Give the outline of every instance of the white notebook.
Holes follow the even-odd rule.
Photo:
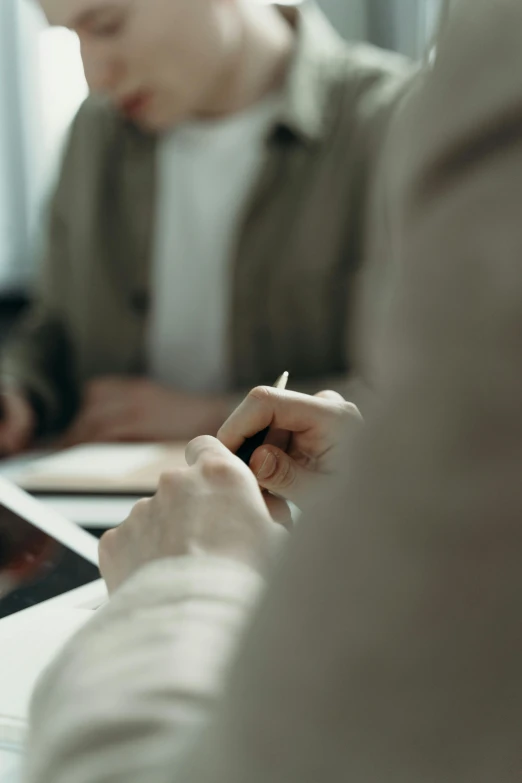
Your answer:
[[[169,444],[106,444],[82,445],[26,462],[18,470],[14,466],[7,476],[23,488],[31,492],[53,492],[144,495],[153,494],[156,490],[160,475],[170,469],[187,467],[184,454],[186,443],[173,443]]]
[[[30,699],[36,682],[41,673],[72,635],[94,615],[91,609],[46,609],[42,608],[39,612],[20,612],[13,622],[0,622],[0,721],[2,716],[22,721],[27,718]]]
[[[91,609],[46,609],[42,608],[39,612],[23,612],[0,623],[0,749],[7,758],[7,753],[22,749],[30,702],[35,685],[41,673],[59,652],[70,637],[94,615]]]

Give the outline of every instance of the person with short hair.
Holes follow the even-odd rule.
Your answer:
[[[41,435],[68,428],[64,442],[181,440],[216,431],[246,390],[290,370],[295,386],[316,391],[325,386],[344,387],[347,377],[358,375],[354,346],[354,308],[356,280],[366,257],[373,187],[381,148],[390,117],[410,82],[412,65],[402,57],[362,44],[342,42],[312,2],[279,5],[255,0],[42,0],[49,22],[76,30],[91,94],[74,121],[52,205],[42,279],[33,305],[4,350],[0,367],[3,413],[0,423],[0,451],[13,454]]]

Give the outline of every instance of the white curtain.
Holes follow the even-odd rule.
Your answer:
[[[24,117],[26,101],[22,55],[23,39],[12,33],[18,30],[19,16],[16,0],[3,0],[0,4],[0,280],[5,288],[12,288],[22,284],[27,275],[28,245],[31,228],[31,206],[28,186],[29,164],[26,128]]]
[[[24,291],[34,275],[34,260],[37,255],[42,217],[42,207],[51,184],[65,133],[74,114],[87,92],[76,37],[67,30],[50,30],[33,0],[0,0],[0,293]]]

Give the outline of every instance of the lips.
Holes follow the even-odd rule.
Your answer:
[[[132,119],[137,117],[142,114],[145,109],[146,109],[151,97],[150,93],[144,91],[131,95],[119,103],[119,108],[123,114]]]

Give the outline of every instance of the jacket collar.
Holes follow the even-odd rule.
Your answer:
[[[312,0],[304,0],[296,6],[277,5],[278,9],[294,28],[296,32],[296,44],[283,92],[279,122],[294,134],[305,141],[317,141],[324,135],[327,125],[328,92],[327,85],[331,80],[330,65],[336,52],[341,55],[344,49],[344,43],[319,9]]]

